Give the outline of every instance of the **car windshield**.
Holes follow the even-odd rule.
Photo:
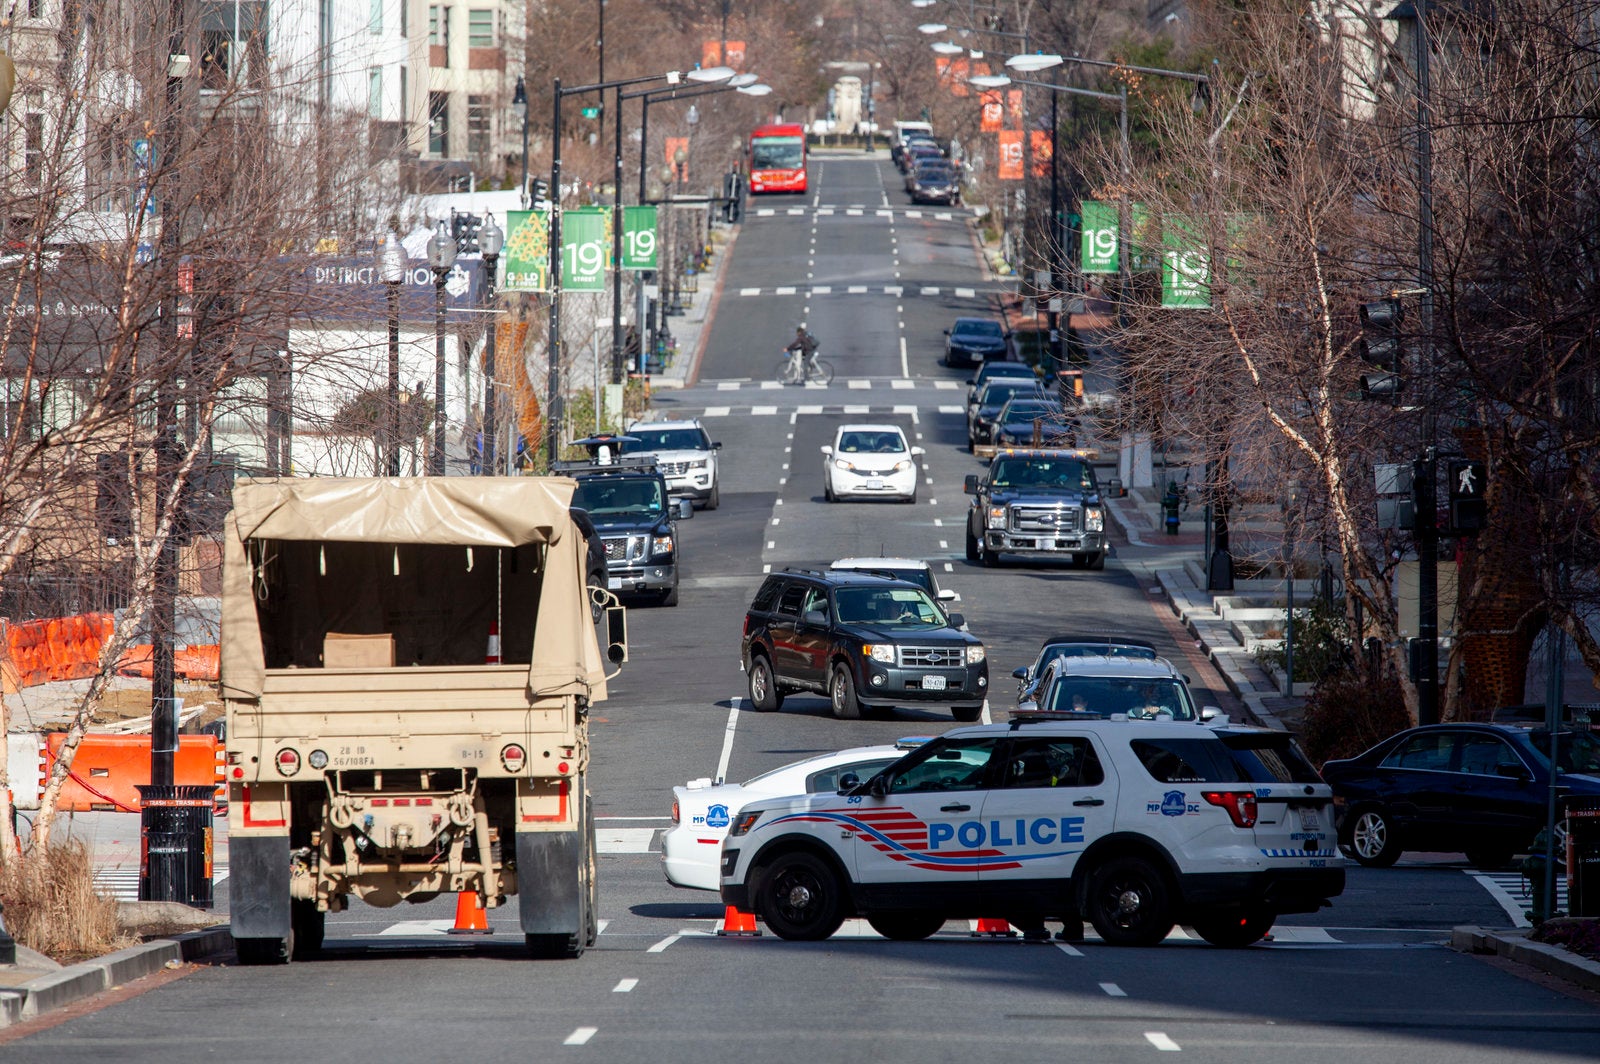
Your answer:
[[[946,162],[929,162],[920,164],[917,169],[917,175],[921,178],[948,178],[952,176],[953,170]]]
[[[1134,646],[1072,643],[1074,644],[1052,644],[1043,648],[1035,673],[1040,671],[1051,662],[1067,658],[1094,656],[1154,660],[1156,655],[1153,650]]]
[[[878,431],[866,431],[847,431],[841,434],[837,450],[841,453],[848,454],[862,453],[879,454],[903,453],[907,450],[903,436],[897,431],[890,430]]]
[[[1032,420],[1040,418],[1058,418],[1062,416],[1061,408],[1057,404],[1037,401],[1025,401],[1021,402],[1013,401],[1007,407],[1005,416],[1006,420]]]
[[[864,624],[881,628],[940,628],[946,626],[945,618],[929,596],[921,588],[901,587],[846,587],[835,592],[837,617],[841,624]]]
[[[1593,732],[1579,731],[1562,731],[1557,734],[1557,764],[1560,771],[1577,774],[1600,775],[1600,739]],[[1550,733],[1544,729],[1537,729],[1528,734],[1530,744],[1539,757],[1542,764],[1549,765]]]
[[[1010,378],[998,378],[986,384],[979,405],[988,406],[1001,406],[1015,396],[1038,393],[1040,389],[1036,381]]]
[[[895,579],[915,584],[931,594],[935,592],[931,571],[925,566],[909,567],[905,568],[889,566],[860,566],[857,570],[868,570],[890,576]]]
[[[801,137],[773,137],[763,138],[753,141],[751,155],[751,170],[776,169],[799,169],[803,164],[803,147]]]
[[[634,513],[659,513],[665,508],[660,483],[653,479],[639,478],[625,479],[585,478],[580,480],[571,504],[585,510],[594,518]]]
[[[1196,714],[1183,683],[1177,679],[1140,677],[1129,678],[1062,676],[1054,683],[1043,708],[1052,711],[1088,713],[1104,717],[1119,713],[1138,719],[1151,719],[1162,713],[1170,714],[1172,720],[1191,721],[1196,719]]]
[[[991,467],[990,484],[995,487],[1032,487],[1090,489],[1094,487],[1093,469],[1077,459],[1046,460],[1002,457],[996,460]]]
[[[968,320],[958,321],[952,331],[957,334],[993,338],[997,339],[1002,337],[1004,331],[997,322],[982,320]]]
[[[634,453],[679,450],[709,450],[703,431],[695,428],[643,429],[629,429],[628,435],[638,438],[639,444],[629,444],[627,450]]]

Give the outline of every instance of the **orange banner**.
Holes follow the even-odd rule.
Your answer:
[[[726,40],[726,53],[723,52],[723,42],[719,40],[708,40],[703,42],[701,67],[727,66],[737,71],[743,71],[746,49],[745,41]]]
[[[1022,154],[1022,134],[1020,130],[1003,130],[998,133],[999,158],[997,176],[1001,180],[1019,180],[1023,177]]]
[[[1031,133],[1032,163],[1032,171],[1035,176],[1045,176],[1050,174],[1053,151],[1053,140],[1047,131],[1036,130]]]
[[[990,90],[980,93],[980,129],[984,132],[999,132],[1003,127],[1003,105],[999,91]]]
[[[1007,100],[1006,117],[1011,127],[1020,130],[1023,124],[1023,94],[1021,90],[1009,90],[1007,94]]]

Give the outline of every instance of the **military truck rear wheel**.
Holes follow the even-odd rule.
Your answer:
[[[235,954],[241,966],[261,966],[286,964],[290,960],[294,947],[294,936],[292,930],[289,938],[255,938],[235,939]]]

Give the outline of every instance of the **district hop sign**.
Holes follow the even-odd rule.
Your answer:
[[[505,264],[505,281],[502,291],[548,291],[549,287],[549,221],[547,211],[508,211],[506,237],[503,253]]]

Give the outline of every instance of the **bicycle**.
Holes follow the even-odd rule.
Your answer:
[[[834,375],[834,370],[830,362],[816,357],[807,360],[797,352],[792,354],[785,354],[777,364],[776,379],[783,384],[804,384],[816,382],[826,385],[832,382]]]

